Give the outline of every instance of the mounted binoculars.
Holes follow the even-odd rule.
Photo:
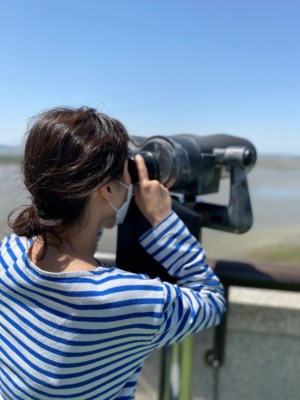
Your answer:
[[[129,171],[133,184],[138,181],[137,171],[135,166],[134,157],[137,153],[141,154],[145,161],[150,179],[157,179],[172,191],[181,193],[191,196],[207,194],[218,192],[220,179],[229,176],[230,167],[239,167],[244,169],[248,172],[254,166],[256,159],[256,152],[254,146],[247,140],[227,135],[221,134],[209,136],[198,136],[187,134],[183,134],[168,137],[160,136],[154,136],[146,139],[141,137],[131,137],[129,143]]]
[[[256,151],[252,143],[245,139],[223,134],[219,134],[208,136],[198,136],[187,134],[182,134],[171,136],[155,136],[148,138],[134,136],[130,137],[128,169],[133,183],[138,183],[138,176],[134,158],[137,153],[143,155],[150,179],[156,179],[169,188],[173,201],[173,208],[195,237],[200,239],[202,227],[237,233],[243,233],[249,230],[253,222],[252,210],[247,181],[247,173],[254,167],[256,160]],[[131,272],[146,273],[152,277],[159,277],[171,281],[172,277],[166,276],[166,271],[144,251],[139,244],[138,239],[150,226],[132,200],[125,222],[118,227],[117,248],[117,265],[131,265]],[[202,196],[218,192],[221,179],[229,179],[230,191],[228,205],[213,204],[204,202]]]

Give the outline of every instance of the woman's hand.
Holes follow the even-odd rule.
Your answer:
[[[140,211],[153,227],[158,224],[170,214],[172,207],[171,198],[168,189],[162,185],[158,180],[149,180],[147,168],[141,155],[136,155],[135,159],[140,183],[134,186],[134,199]]]

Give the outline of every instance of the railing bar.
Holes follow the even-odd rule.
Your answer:
[[[269,264],[253,262],[255,263],[226,260],[209,260],[210,265],[222,281],[225,286],[237,286],[291,291],[300,291],[300,265]],[[94,257],[101,262],[109,266],[114,266],[115,264],[116,257],[114,253],[97,252]]]

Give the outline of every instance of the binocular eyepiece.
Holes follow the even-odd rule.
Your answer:
[[[150,179],[157,179],[172,191],[192,196],[203,194],[208,194],[218,192],[220,178],[229,178],[231,168],[238,167],[244,169],[247,173],[251,170],[256,161],[256,151],[252,143],[245,139],[223,134],[219,134],[207,136],[197,136],[189,134],[181,134],[167,137],[163,136],[155,136],[148,138],[134,136],[130,137],[129,144],[129,158],[128,169],[133,183],[138,182],[138,175],[134,158],[137,153],[143,155]]]

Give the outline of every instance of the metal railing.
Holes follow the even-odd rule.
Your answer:
[[[284,291],[291,291],[300,292],[300,265],[279,264],[255,262],[254,263],[225,260],[211,260],[209,263],[222,282],[225,288],[225,296],[228,303],[230,287],[234,286],[251,288],[270,289]],[[227,313],[224,314],[221,324],[215,328],[214,348],[207,352],[207,362],[214,367],[218,367],[224,362],[225,344],[227,317]]]
[[[254,263],[228,260],[209,260],[208,263],[219,277],[224,285],[228,287],[233,286],[239,286],[257,288],[293,291],[300,291],[300,265],[282,264],[275,264],[255,262]],[[115,265],[116,257],[114,253],[97,252],[94,257],[107,265],[111,266]]]

